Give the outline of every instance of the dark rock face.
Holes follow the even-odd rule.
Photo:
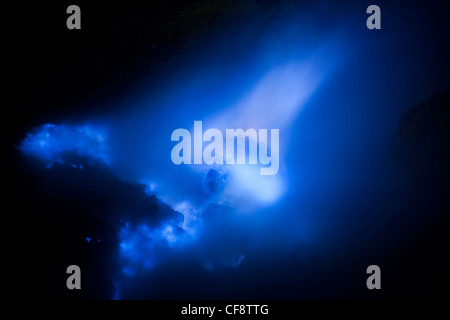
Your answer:
[[[397,266],[404,265],[412,266],[408,272],[398,271],[397,274],[403,274],[405,283],[421,272],[426,274],[413,288],[422,286],[421,293],[414,294],[430,298],[433,294],[446,291],[443,279],[449,267],[447,250],[450,203],[449,193],[450,185],[450,87],[444,90],[436,93],[429,99],[403,114],[399,120],[391,151],[401,177],[401,188],[406,191],[403,196],[399,197],[404,204],[401,210],[394,212],[403,214],[403,223],[406,228],[410,227],[413,221],[420,221],[418,231],[413,240],[399,252],[396,262]],[[412,287],[410,292],[415,291]],[[411,293],[407,292],[406,297]]]
[[[445,177],[449,177],[450,157],[450,87],[445,90],[434,95],[428,100],[420,104],[402,115],[399,121],[393,147],[393,154],[395,159],[400,166],[412,169],[418,169],[424,172],[435,174]]]
[[[125,223],[135,224],[144,221],[150,226],[157,226],[162,223],[179,224],[184,220],[182,214],[175,211],[152,195],[147,193],[145,185],[122,181],[117,178],[105,164],[90,164],[83,158],[72,158],[82,166],[75,166],[67,164],[55,163],[48,169],[31,159],[21,159],[22,168],[26,168],[21,175],[16,176],[15,195],[11,200],[15,207],[9,208],[22,223],[13,236],[16,246],[12,255],[13,261],[28,262],[24,264],[14,263],[14,271],[24,276],[17,277],[15,287],[23,297],[25,288],[30,296],[52,299],[110,299],[114,292],[113,276],[118,267],[117,259],[119,246],[118,231]],[[82,290],[69,290],[65,288],[66,275],[65,270],[71,263],[80,266],[82,273]],[[28,265],[32,265],[35,277],[31,281],[27,273]],[[28,286],[27,281],[33,285]]]

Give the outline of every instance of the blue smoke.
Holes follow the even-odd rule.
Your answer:
[[[409,96],[412,101],[420,101],[419,96],[427,96],[431,90],[425,76],[414,80],[406,72],[414,62],[432,61],[411,54],[406,62],[390,52],[372,50],[385,41],[391,44],[388,50],[413,50],[417,39],[395,44],[401,29],[392,33],[392,38],[380,32],[374,40],[366,34],[352,31],[355,25],[364,25],[364,19],[345,16],[350,26],[342,22],[325,37],[316,29],[317,37],[301,39],[303,26],[278,27],[244,59],[239,61],[223,61],[213,47],[204,56],[212,57],[180,72],[179,76],[166,83],[163,91],[150,94],[145,90],[136,93],[107,116],[110,120],[105,128],[90,124],[77,125],[46,124],[28,133],[20,148],[25,153],[42,160],[46,166],[59,162],[82,167],[70,155],[75,154],[92,162],[104,162],[122,180],[145,184],[148,197],[155,195],[184,217],[179,224],[164,220],[157,224],[145,219],[132,222],[128,219],[129,212],[123,212],[124,224],[118,228],[117,258],[121,276],[116,281],[116,298],[120,297],[120,288],[143,274],[148,274],[157,267],[169,263],[170,257],[188,251],[202,269],[213,272],[220,267],[240,268],[257,249],[278,245],[287,251],[296,253],[299,245],[310,245],[333,237],[333,243],[323,247],[330,252],[336,244],[356,242],[357,236],[371,228],[353,230],[345,222],[355,220],[346,212],[358,212],[358,220],[368,211],[375,216],[375,210],[364,202],[380,198],[381,191],[389,189],[380,172],[379,162],[389,136],[394,132],[398,116],[410,103],[395,105],[403,97],[397,91],[397,84],[402,84],[402,92],[409,92],[415,85],[424,89]],[[280,170],[276,176],[261,176],[258,169],[250,165],[222,166],[175,166],[170,158],[172,130],[179,128],[192,130],[194,120],[202,120],[205,128],[280,129]],[[387,102],[377,96],[380,92],[392,97],[387,113],[380,110]],[[261,251],[269,257],[274,253]],[[420,80],[422,85],[410,84]]]
[[[37,158],[45,162],[48,168],[56,162],[70,164],[81,169],[83,168],[82,163],[73,163],[77,161],[72,155],[87,159],[91,163],[96,162],[109,164],[109,158],[105,132],[97,126],[88,125],[74,126],[62,124],[44,124],[28,133],[26,137],[20,146],[20,148],[24,153]]]
[[[121,275],[116,280],[116,298],[120,298],[120,290],[135,279],[166,263],[171,255],[187,250],[204,270],[212,272],[223,267],[232,269],[239,268],[246,260],[247,254],[259,246],[264,246],[271,241],[270,233],[284,234],[276,241],[301,242],[312,238],[313,234],[303,220],[297,225],[291,225],[292,207],[279,213],[289,189],[292,168],[287,158],[293,125],[309,101],[342,59],[342,54],[329,54],[336,46],[336,36],[311,43],[299,41],[291,45],[280,45],[296,31],[289,28],[285,35],[278,33],[278,40],[260,44],[254,53],[253,59],[226,66],[221,70],[209,70],[208,65],[184,72],[179,79],[167,85],[167,89],[159,94],[137,93],[111,116],[108,124],[104,129],[92,124],[72,126],[62,124],[41,126],[28,134],[21,147],[24,152],[45,161],[47,167],[56,162],[75,164],[67,154],[75,154],[90,161],[106,163],[120,179],[145,184],[147,196],[155,195],[183,215],[183,221],[178,224],[163,220],[157,224],[146,218],[132,222],[123,214],[124,223],[119,228],[117,257]],[[173,144],[170,140],[171,132],[180,127],[192,130],[194,120],[203,120],[204,128],[231,129],[280,129],[280,170],[276,176],[261,176],[258,168],[252,165],[176,166],[171,162],[170,153]],[[208,64],[216,65],[221,63],[213,58]],[[275,221],[277,226],[270,231],[268,227]],[[278,233],[278,228],[284,228],[283,232]]]
[[[145,221],[133,226],[131,222],[126,222],[119,232],[119,253],[121,261],[121,265],[123,274],[130,277],[134,277],[137,273],[141,273],[150,270],[156,263],[161,263],[161,259],[171,251],[175,247],[186,241],[188,237],[183,229],[175,225],[168,223],[158,227],[150,227]]]

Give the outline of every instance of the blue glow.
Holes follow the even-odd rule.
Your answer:
[[[126,222],[119,232],[119,252],[121,260],[123,274],[127,276],[133,277],[137,274],[152,268],[166,255],[169,250],[179,243],[187,240],[183,230],[170,224],[166,224],[158,227],[151,227],[146,223],[140,223],[136,225]]]
[[[245,256],[244,254],[238,254],[234,255],[230,263],[230,266],[234,268],[238,268],[242,261],[244,260]]]
[[[126,212],[122,213],[124,223],[119,227],[117,253],[120,277],[115,279],[117,299],[120,291],[135,279],[165,265],[173,255],[182,257],[182,252],[188,251],[198,266],[212,272],[223,268],[238,269],[248,257],[248,252],[269,242],[265,236],[275,223],[283,230],[281,242],[300,231],[299,242],[314,236],[314,232],[303,233],[305,221],[297,221],[301,227],[292,224],[292,210],[279,210],[289,190],[289,173],[292,166],[286,157],[293,125],[308,102],[332,70],[341,56],[322,53],[329,41],[324,41],[306,52],[297,47],[275,51],[265,50],[254,62],[240,66],[236,72],[215,74],[206,68],[186,74],[167,88],[167,92],[155,97],[144,93],[135,97],[125,105],[127,112],[111,117],[105,130],[92,126],[45,125],[28,134],[22,145],[23,151],[51,163],[58,161],[71,164],[75,168],[83,169],[83,164],[72,163],[63,155],[68,151],[95,161],[106,162],[121,180],[144,183],[146,196],[154,195],[185,217],[179,226],[163,219],[157,223],[150,218],[132,221]],[[280,170],[276,176],[261,176],[258,167],[253,165],[175,166],[170,160],[170,133],[178,127],[190,128],[195,120],[202,120],[205,128],[217,128],[221,130],[231,128],[280,129]],[[223,82],[233,84],[223,91]],[[159,108],[148,108],[152,104]]]
[[[83,169],[83,164],[79,163],[74,163],[73,154],[87,159],[90,161],[109,163],[109,158],[106,143],[106,134],[98,128],[90,125],[73,126],[62,124],[57,125],[53,124],[45,124],[29,132],[19,148],[25,153],[45,161],[47,167],[50,167],[54,162],[67,163],[76,168]]]
[[[257,265],[259,256],[270,261],[282,249],[296,259],[304,249],[315,248],[317,256],[325,256],[336,246],[358,241],[358,233],[371,232],[370,226],[357,231],[348,226],[349,221],[364,221],[367,211],[374,217],[378,212],[373,208],[386,198],[383,190],[391,191],[390,186],[378,172],[393,172],[390,167],[382,167],[385,146],[405,105],[402,97],[420,87],[426,88],[428,79],[434,78],[431,67],[428,76],[410,77],[409,69],[413,64],[431,63],[432,59],[423,59],[411,45],[407,59],[391,58],[392,52],[400,51],[402,37],[392,33],[395,39],[387,53],[379,50],[378,45],[388,39],[382,31],[370,40],[362,20],[362,31],[355,31],[355,25],[361,26],[361,17],[342,17],[345,22],[334,24],[329,33],[312,28],[313,39],[304,39],[304,26],[278,27],[242,61],[222,61],[223,56],[212,49],[204,55],[211,58],[177,73],[160,93],[139,91],[108,114],[105,127],[89,124],[82,125],[46,124],[28,133],[20,148],[24,153],[42,160],[49,168],[56,162],[69,164],[75,169],[88,169],[88,163],[79,163],[70,154],[106,164],[121,180],[146,185],[142,197],[154,196],[184,216],[178,226],[164,216],[154,221],[152,216],[133,220],[133,214],[125,208],[118,214],[124,223],[118,226],[117,265],[114,297],[119,298],[125,283],[137,285],[139,276],[151,274],[159,267],[172,267],[174,256],[213,273],[222,268],[242,270],[247,264]],[[258,167],[253,165],[207,165],[176,166],[170,161],[171,133],[175,128],[192,128],[194,120],[203,120],[204,129],[280,129],[280,170],[276,176],[261,176]],[[423,45],[424,50],[433,46]]]
[[[44,160],[49,165],[57,161],[70,164],[74,168],[82,169],[84,164],[71,162],[64,154],[71,152],[91,160],[104,162],[123,180],[144,183],[146,196],[155,195],[185,217],[179,226],[166,221],[155,224],[151,219],[131,222],[123,212],[124,224],[119,228],[118,261],[120,274],[125,278],[116,280],[116,298],[122,285],[164,264],[172,253],[178,253],[188,248],[199,265],[210,271],[223,267],[236,269],[243,263],[253,242],[261,242],[259,229],[275,220],[278,213],[269,211],[280,203],[288,190],[288,178],[289,164],[286,160],[286,152],[292,125],[336,61],[337,57],[323,56],[320,65],[313,58],[325,44],[321,44],[318,48],[305,53],[296,48],[267,53],[255,60],[260,62],[241,67],[241,71],[252,75],[239,77],[239,81],[222,93],[222,82],[232,82],[238,75],[224,73],[221,78],[206,69],[198,71],[197,75],[189,73],[168,88],[169,94],[153,97],[144,94],[127,104],[127,114],[111,118],[106,131],[94,126],[45,125],[28,134],[21,147],[24,152]],[[188,166],[182,167],[174,166],[166,155],[170,155],[170,134],[175,128],[192,126],[194,120],[203,120],[205,128],[217,128],[221,130],[231,128],[280,129],[280,169],[278,174],[273,176],[261,176],[258,167],[253,165]],[[234,239],[235,235],[238,239],[244,234],[248,239],[244,241]],[[147,105],[158,105],[157,109],[149,109]],[[246,220],[248,216],[253,216],[252,220]],[[300,228],[292,228],[291,233]],[[191,112],[183,113],[184,108]],[[109,132],[107,141],[105,132]],[[162,118],[166,121],[155,121]]]

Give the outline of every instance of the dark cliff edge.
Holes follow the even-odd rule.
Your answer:
[[[393,269],[397,268],[395,281],[402,283],[404,297],[442,297],[442,293],[447,290],[446,272],[450,266],[448,256],[448,229],[450,206],[449,190],[450,186],[450,123],[449,119],[450,103],[450,87],[442,91],[435,93],[431,98],[408,111],[401,116],[390,150],[398,171],[401,175],[401,189],[407,190],[403,199],[404,214],[402,220],[404,229],[410,228],[414,221],[420,221],[417,230],[405,246],[397,250],[397,256],[391,265]],[[426,274],[419,281],[418,274]],[[401,266],[408,266],[407,272]]]
[[[400,118],[394,140],[391,149],[393,157],[398,166],[404,169],[409,173],[419,178],[430,178],[439,183],[448,185],[450,176],[450,86],[448,88],[435,94],[429,99],[403,114]]]
[[[175,211],[146,190],[146,186],[138,183],[121,181],[104,163],[91,163],[87,160],[76,156],[71,157],[78,165],[55,162],[48,170],[40,162],[17,153],[16,160],[18,166],[23,169],[15,176],[16,180],[14,196],[9,200],[14,204],[9,209],[21,223],[9,240],[17,244],[12,255],[14,259],[14,272],[19,274],[14,279],[16,289],[21,297],[38,295],[42,299],[110,299],[114,290],[112,275],[118,267],[119,242],[118,235],[120,229],[127,223],[133,225],[144,222],[155,227],[165,223],[173,224],[176,232],[184,232],[176,226],[182,223],[184,215]],[[76,263],[83,271],[83,289],[74,292],[65,289],[66,267]],[[27,271],[29,266],[33,268],[32,275]]]

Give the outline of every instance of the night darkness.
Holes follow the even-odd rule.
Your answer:
[[[37,2],[5,10],[10,28],[4,49],[12,56],[3,62],[13,71],[7,75],[9,100],[4,103],[6,192],[7,270],[16,296],[31,299],[374,299],[443,298],[449,270],[448,232],[450,205],[450,36],[444,2],[396,1],[174,1],[109,3],[76,2],[81,9],[81,30],[66,29],[66,9],[72,2],[63,1],[58,4]],[[279,170],[276,175],[259,175],[259,165],[175,165],[171,160],[171,134],[178,127],[193,131],[195,121],[203,121],[203,128],[279,129]],[[373,3],[381,8],[381,30],[368,30],[366,8]],[[66,284],[68,265],[80,266],[82,290],[68,290]],[[381,267],[381,290],[368,290],[366,268],[372,264]]]

